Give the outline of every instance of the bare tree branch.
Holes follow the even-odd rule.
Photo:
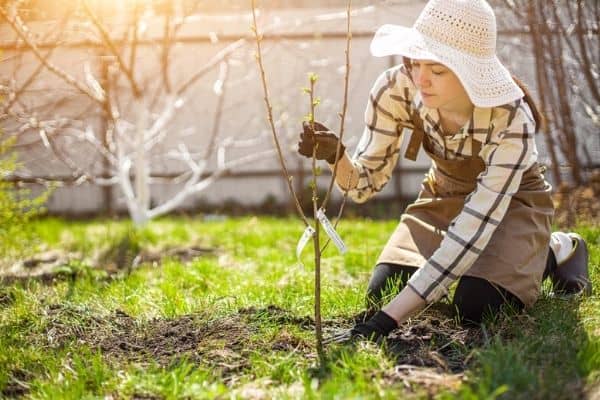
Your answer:
[[[223,108],[225,97],[227,80],[229,73],[229,68],[227,58],[221,64],[221,70],[218,78],[214,85],[214,91],[217,96],[217,104],[213,123],[213,127],[210,136],[210,140],[205,152],[203,159],[208,159],[213,152],[218,134],[220,129],[220,124],[223,112]]]
[[[167,9],[164,18],[163,36],[162,55],[162,69],[162,77],[164,86],[167,93],[171,93],[171,86],[169,76],[169,57],[171,42],[171,21],[173,12],[172,7],[174,6],[170,3],[166,3]]]
[[[135,97],[140,97],[141,92],[136,82],[133,72],[125,63],[121,55],[104,26],[95,14],[90,8],[86,0],[83,1],[84,10],[98,30],[99,31],[104,42],[116,59],[118,64],[130,83]]]
[[[179,96],[185,92],[195,83],[202,78],[217,65],[218,65],[226,58],[236,51],[243,47],[247,43],[247,39],[243,38],[229,45],[215,55],[194,74],[177,89],[175,93]]]
[[[44,57],[34,42],[31,41],[26,33],[24,26],[18,15],[13,19],[8,14],[4,7],[0,6],[0,13],[21,39],[25,42],[27,46],[47,69],[72,86],[96,102],[102,103],[105,99],[103,93],[96,93],[92,91],[86,86],[77,81],[76,79],[57,67]]]
[[[134,5],[132,27],[132,38],[130,46],[130,51],[129,68],[133,71],[135,71],[138,41],[138,32],[139,26],[140,10],[139,1],[136,0]]]

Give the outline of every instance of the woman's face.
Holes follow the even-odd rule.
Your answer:
[[[472,109],[472,104],[465,90],[457,76],[448,68],[441,64],[431,61],[414,59],[410,61],[412,78],[421,95],[423,103],[427,108],[434,108],[450,112],[460,112],[467,111]]]

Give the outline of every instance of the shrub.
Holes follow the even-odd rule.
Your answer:
[[[5,139],[0,131],[0,260],[10,260],[22,255],[31,244],[33,237],[29,222],[34,217],[43,212],[43,206],[49,194],[49,190],[37,197],[32,197],[29,190],[19,188],[13,183],[6,180],[17,168],[17,155],[12,149],[14,142],[14,138]]]

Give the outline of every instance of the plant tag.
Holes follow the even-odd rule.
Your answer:
[[[309,239],[314,235],[315,231],[311,226],[307,226],[297,244],[296,253],[297,259],[299,260],[301,254]]]
[[[321,208],[317,213],[317,217],[319,221],[320,221],[326,232],[342,255],[346,253],[347,249],[343,241],[334,228]]]

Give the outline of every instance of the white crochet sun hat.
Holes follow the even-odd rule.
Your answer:
[[[421,13],[412,28],[387,24],[378,29],[371,44],[371,53],[378,57],[393,55],[400,55],[415,59],[431,60],[443,64],[453,71],[460,80],[473,104],[479,107],[494,107],[514,101],[524,96],[523,92],[514,81],[509,72],[496,57],[496,20],[493,10],[485,0],[430,0]]]

